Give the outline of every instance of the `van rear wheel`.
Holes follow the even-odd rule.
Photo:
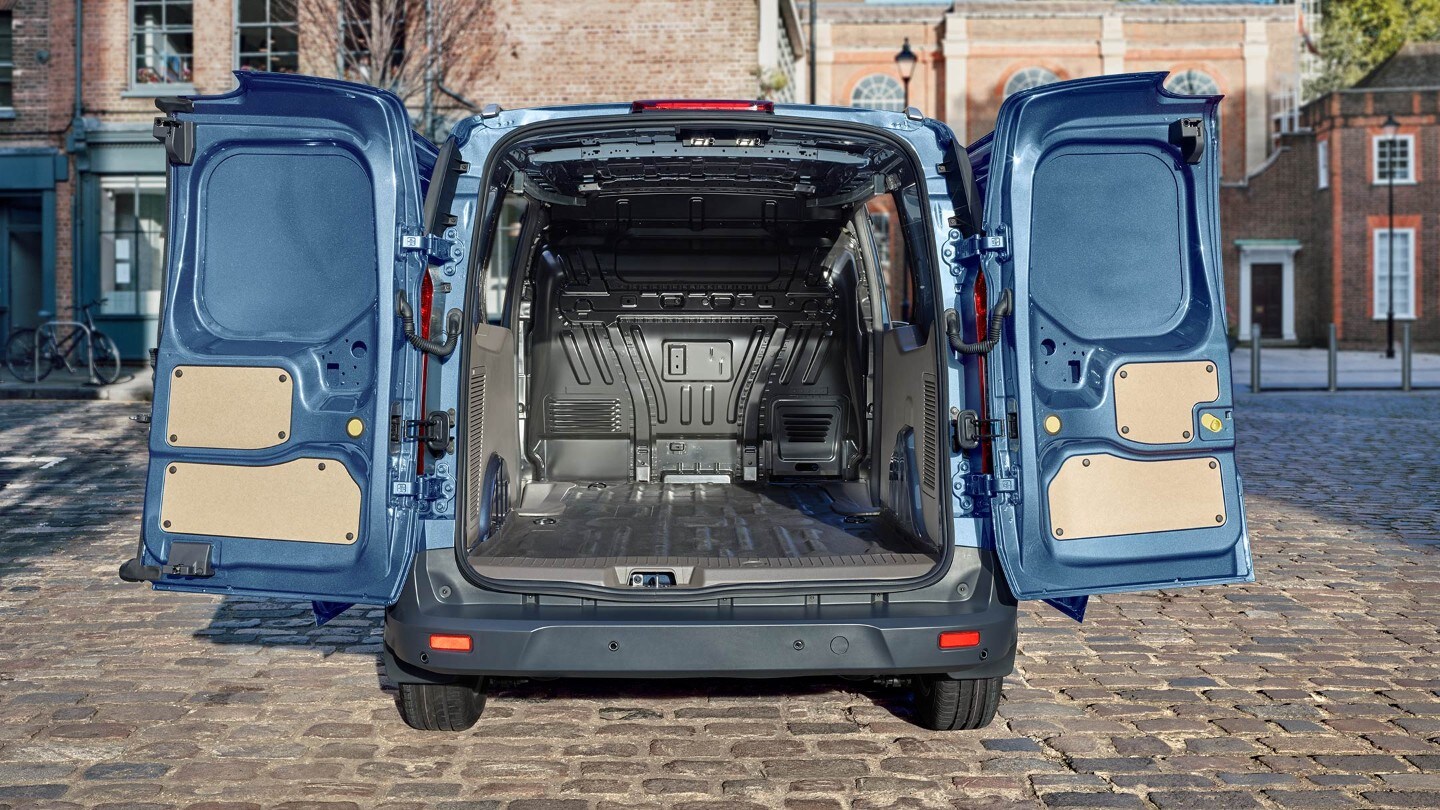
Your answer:
[[[953,679],[943,674],[917,676],[914,681],[914,721],[925,728],[938,731],[979,729],[989,725],[992,721],[999,703],[1003,678]]]
[[[483,677],[442,684],[402,683],[398,685],[400,714],[406,723],[414,729],[433,731],[464,731],[475,725],[483,711],[486,700]]]

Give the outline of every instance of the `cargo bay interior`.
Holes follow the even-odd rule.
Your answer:
[[[659,121],[536,135],[507,148],[491,176],[495,215],[478,227],[493,236],[469,303],[486,311],[465,342],[466,381],[460,440],[464,450],[463,553],[476,573],[492,579],[549,581],[613,587],[693,588],[728,583],[912,578],[932,570],[947,547],[939,488],[945,459],[939,405],[940,342],[923,246],[929,237],[912,158],[884,136],[771,124],[758,127]]]

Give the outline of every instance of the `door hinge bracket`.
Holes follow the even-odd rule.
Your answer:
[[[168,116],[155,117],[151,135],[164,145],[167,158],[170,165],[189,165],[193,162],[195,149],[195,123],[191,121],[184,121]]]
[[[455,245],[454,241],[432,234],[405,234],[401,236],[400,246],[402,251],[417,251],[423,253],[429,260],[439,263],[443,263],[452,259],[452,251]]]
[[[1010,243],[1008,231],[1008,227],[1002,224],[996,227],[993,232],[976,234],[959,241],[957,257],[961,262],[979,257],[985,254],[995,254],[998,259],[1003,260],[1009,257]]]
[[[447,497],[445,489],[448,478],[436,475],[424,475],[408,481],[393,481],[392,486],[392,496],[414,498],[420,501],[438,501]]]

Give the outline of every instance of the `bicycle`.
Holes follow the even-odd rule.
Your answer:
[[[118,380],[121,368],[121,359],[118,347],[112,339],[96,328],[91,310],[109,300],[102,298],[74,308],[81,315],[82,321],[49,320],[36,328],[20,328],[11,334],[5,345],[5,362],[11,373],[22,382],[38,382],[63,365],[69,373],[75,373],[78,364],[93,371],[92,382],[108,385]],[[59,327],[68,327],[68,332],[60,338]]]

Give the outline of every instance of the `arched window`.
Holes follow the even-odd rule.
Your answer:
[[[904,87],[896,78],[883,74],[871,74],[861,79],[855,86],[851,96],[850,106],[899,112],[904,110]]]
[[[1211,76],[1200,70],[1191,69],[1171,74],[1164,83],[1165,90],[1178,95],[1197,96],[1211,96],[1220,95],[1220,90],[1218,84]]]
[[[1014,73],[1006,82],[1004,86],[1004,96],[1006,97],[1020,91],[1031,88],[1056,82],[1060,79],[1054,72],[1042,67],[1029,67]]]

